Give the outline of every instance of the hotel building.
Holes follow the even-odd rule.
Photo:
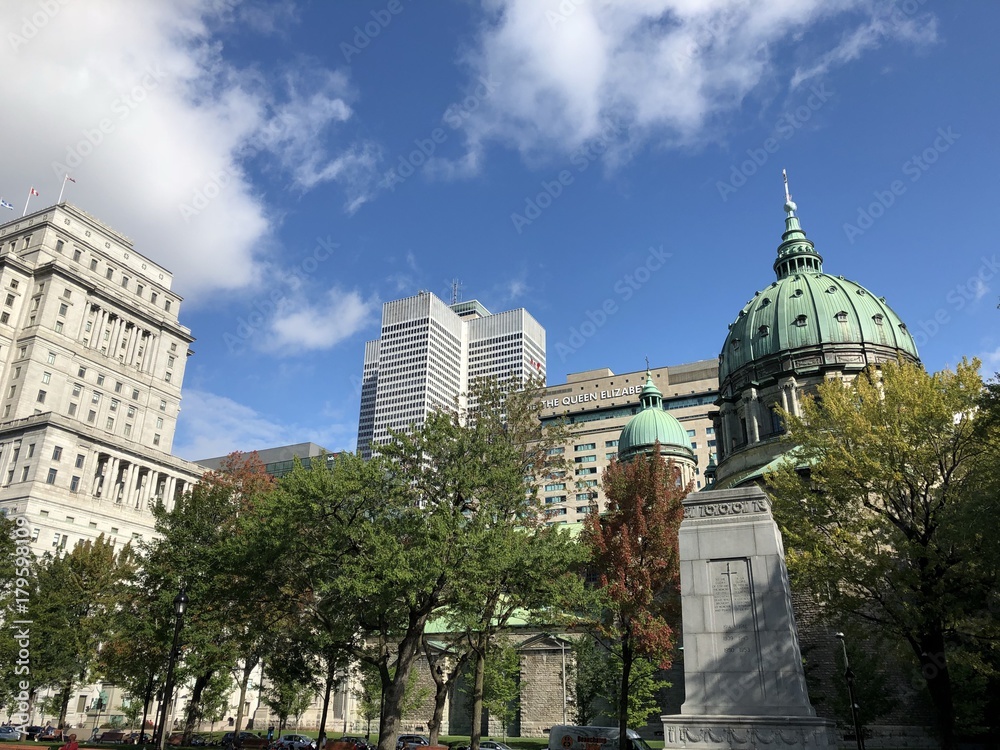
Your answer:
[[[571,468],[565,476],[553,478],[540,489],[549,523],[578,522],[591,510],[591,503],[596,499],[598,511],[604,510],[606,501],[601,484],[602,472],[617,455],[619,438],[624,427],[642,408],[640,394],[646,382],[646,370],[616,375],[607,367],[569,375],[565,384],[548,386],[542,399],[540,415],[543,422],[563,421],[572,436],[563,449]],[[650,369],[653,381],[664,397],[662,407],[678,420],[686,432],[697,460],[694,479],[694,491],[705,487],[705,470],[716,458],[716,433],[710,414],[719,396],[718,360],[712,359],[680,365]]]
[[[380,338],[366,343],[365,349],[359,422],[358,450],[367,458],[371,456],[372,446],[387,443],[391,431],[420,426],[433,409],[451,409],[458,403],[464,407],[463,396],[475,380],[482,377],[512,379],[522,384],[532,375],[545,376],[545,330],[524,308],[493,314],[475,300],[450,305],[428,291],[415,296],[384,303]]]
[[[161,500],[169,506],[201,476],[201,467],[170,455],[181,397],[181,385],[192,336],[177,320],[181,298],[171,290],[172,274],[134,249],[130,240],[74,206],[62,203],[0,225],[0,514],[27,518],[35,554],[72,548],[78,541],[95,539],[102,533],[120,543],[151,537],[155,529],[150,505]]]

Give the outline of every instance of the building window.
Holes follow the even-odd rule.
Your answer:
[[[68,311],[68,305],[65,303],[61,303],[59,307],[58,314],[61,316],[65,316]]]
[[[576,475],[582,475],[597,474],[597,467],[592,467],[590,468],[584,468],[576,469],[575,472]]]
[[[102,386],[104,384],[105,380],[105,375],[103,374],[98,374],[97,379],[96,381],[97,385]]]
[[[576,496],[576,500],[579,501],[588,502],[591,498],[590,493],[577,493]]]
[[[82,254],[80,249],[78,248],[74,248],[73,256],[73,260],[75,261],[79,261],[81,257]]]
[[[7,324],[9,323],[9,319],[10,317],[9,313],[5,312],[1,313],[0,314],[0,323]]]
[[[72,397],[79,397],[82,391],[82,384],[78,383],[75,383],[72,390]]]
[[[48,352],[47,360],[48,364],[55,364],[56,360],[56,354],[52,351]]]
[[[30,443],[28,447],[27,456],[25,456],[29,459],[33,457],[35,445],[34,443]]]
[[[128,423],[125,423],[123,433],[125,437],[131,437],[132,425]]]
[[[36,296],[32,300],[30,308],[31,311],[36,311],[39,309],[40,301],[40,297]]]
[[[80,480],[80,476],[72,476],[71,481],[70,488],[71,492],[77,492],[79,488]]]
[[[19,286],[19,281],[16,279],[11,279],[9,286],[12,289],[17,289]]]
[[[47,392],[44,390],[39,390],[37,395],[36,402],[39,403],[45,403]]]
[[[156,428],[159,429],[163,427],[163,419],[159,417],[158,417],[156,421]]]
[[[114,418],[109,416],[106,421],[106,429],[110,431],[111,430],[113,430],[114,426]]]
[[[580,444],[574,446],[574,451],[578,452],[590,450],[594,450],[596,446],[594,443],[589,443],[587,444]]]
[[[606,454],[606,460],[610,460],[609,461],[617,456],[617,452],[609,452],[607,453]]]
[[[27,345],[23,345],[19,347],[19,358],[23,358],[27,356]]]
[[[116,394],[120,394],[122,390],[123,384],[120,382],[116,382],[114,390]]]
[[[85,460],[85,454],[77,454],[75,462],[75,468],[82,468],[84,464]]]
[[[557,491],[565,489],[565,483],[556,483],[550,484],[545,486],[545,492],[550,492]]]
[[[8,293],[6,297],[5,306],[12,307],[15,300],[15,295]]]
[[[134,418],[136,413],[136,409],[134,406],[130,405],[127,410],[127,416],[130,418]]]
[[[151,292],[150,301],[152,304],[156,304],[158,297],[158,293],[154,292]]]
[[[172,378],[172,374],[169,370],[165,373],[164,380],[166,383],[170,383]]]
[[[611,440],[605,441],[605,447],[608,448],[613,447],[617,447],[619,442],[616,438],[616,440]]]
[[[92,259],[90,263],[90,270],[92,271],[96,271],[98,266],[98,262],[96,259]]]
[[[86,373],[86,367],[82,366],[80,366],[78,370],[78,377],[82,378],[85,377]]]
[[[159,446],[160,442],[160,434],[154,434],[153,439],[153,445]]]
[[[29,468],[30,467],[26,466],[22,468],[21,480],[19,481],[23,482],[27,481],[28,476],[29,472]]]
[[[144,286],[140,284],[137,284],[136,288],[136,292],[137,296],[142,296],[144,290]]]
[[[134,400],[138,400],[140,394],[138,389],[133,389],[132,395],[132,399]]]
[[[575,463],[589,463],[596,462],[596,455],[588,455],[586,456],[579,456],[574,458]]]
[[[113,277],[114,272],[112,268],[108,268],[106,271],[106,278],[110,281]]]
[[[68,409],[68,415],[72,417],[73,416],[75,416],[77,409],[77,404],[75,403],[70,403]]]
[[[21,368],[20,366],[16,366],[14,370],[13,379],[18,379],[20,376],[21,372]]]
[[[171,301],[170,299],[166,299],[164,305],[164,310],[168,313],[171,309]]]
[[[556,447],[548,449],[547,453],[549,456],[562,455],[565,451],[565,447]]]
[[[88,417],[87,419],[88,423],[94,423],[96,419],[96,411],[92,410],[91,409],[88,413]]]
[[[123,275],[121,279],[121,286],[127,288],[128,286],[129,281],[129,277]]]
[[[94,391],[92,395],[92,402],[93,404],[97,404],[100,402],[101,398],[101,393],[96,391]]]
[[[54,468],[50,468],[47,475],[46,482],[48,484],[54,484],[56,479],[57,474],[57,470]]]
[[[51,373],[46,371],[44,372],[43,373],[42,380],[43,384],[49,384],[51,379]]]
[[[161,400],[160,402],[160,406],[159,407],[160,411],[164,412],[166,411],[166,407],[167,405],[165,400]]]
[[[14,473],[14,469],[10,469],[7,476],[6,485],[10,485],[13,481]]]
[[[113,411],[111,412],[117,411],[120,402],[116,399],[112,399],[110,405],[110,411]]]
[[[13,398],[16,392],[16,385],[11,385],[8,392],[8,398]]]

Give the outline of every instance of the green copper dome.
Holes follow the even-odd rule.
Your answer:
[[[675,417],[662,408],[662,394],[653,382],[651,373],[647,371],[647,381],[639,397],[644,408],[626,424],[619,438],[618,449],[619,460],[626,461],[638,454],[648,452],[659,442],[663,453],[693,458],[693,452],[686,431]]]
[[[790,199],[785,203],[786,227],[774,266],[777,281],[754,295],[731,325],[720,356],[719,383],[747,367],[746,380],[759,381],[765,376],[791,370],[801,374],[838,361],[893,359],[900,354],[919,360],[913,338],[904,324],[884,300],[855,282],[823,273],[822,258],[799,225],[795,205]]]

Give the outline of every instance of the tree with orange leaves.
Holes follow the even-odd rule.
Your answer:
[[[603,485],[607,500],[606,513],[591,514],[586,521],[583,540],[591,549],[591,565],[597,576],[602,609],[597,630],[604,640],[614,643],[622,662],[621,679],[617,704],[621,747],[628,747],[626,736],[632,667],[636,658],[644,658],[664,669],[670,668],[680,614],[678,533],[683,514],[682,501],[691,488],[681,484],[679,469],[672,462],[662,460],[658,442],[652,454],[635,456],[630,462],[613,461],[604,473]]]

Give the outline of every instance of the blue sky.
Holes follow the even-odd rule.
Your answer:
[[[494,311],[524,306],[547,328],[549,381],[601,366],[620,372],[717,356],[729,323],[752,293],[773,281],[772,263],[783,226],[781,170],[785,167],[803,226],[825,258],[825,271],[858,281],[887,300],[915,334],[926,367],[936,370],[978,355],[990,374],[1000,368],[1000,268],[995,227],[1000,159],[997,136],[1000,5],[986,0],[946,3],[935,0],[376,0],[372,2],[181,0],[136,3],[125,0],[5,0],[0,26],[2,84],[0,194],[19,209],[30,185],[40,191],[32,206],[57,198],[63,166],[75,177],[65,197],[131,237],[138,250],[171,269],[184,300],[180,317],[197,338],[187,371],[175,452],[189,459],[310,440],[334,449],[355,448],[363,342],[377,336],[381,302],[428,289],[447,299],[457,278],[463,299],[477,298]]]

